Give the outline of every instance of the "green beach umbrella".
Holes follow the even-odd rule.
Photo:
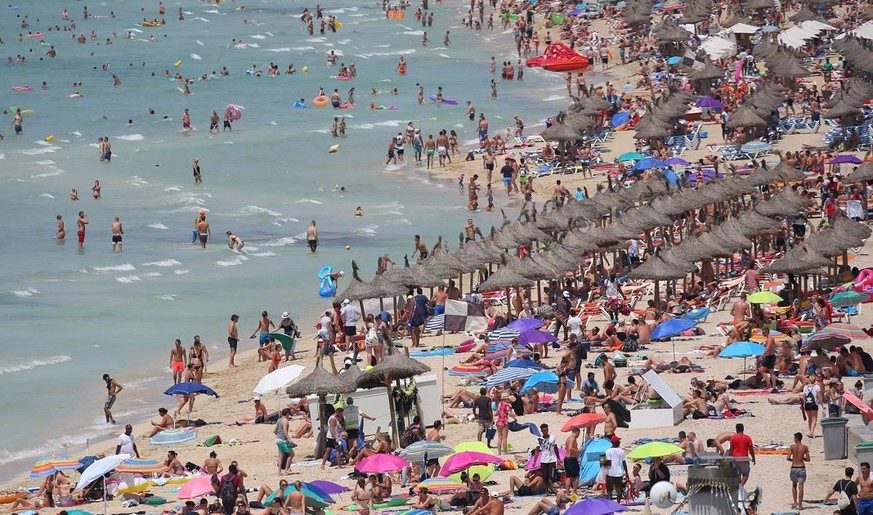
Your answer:
[[[829,301],[832,307],[850,307],[867,301],[871,298],[867,295],[859,292],[851,291],[847,291],[843,292],[840,292],[834,295]]]
[[[637,152],[626,152],[615,159],[615,162],[619,163],[623,162],[641,160],[646,157]]]
[[[747,300],[753,304],[772,304],[777,303],[783,301],[783,298],[778,295],[769,291],[759,291],[748,296]]]
[[[649,458],[670,456],[674,454],[681,454],[684,452],[682,448],[669,443],[655,441],[639,446],[630,452],[627,456],[628,459],[640,460]]]

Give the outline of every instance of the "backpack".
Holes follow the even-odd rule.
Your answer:
[[[841,488],[840,489],[840,494],[837,503],[838,509],[842,510],[846,508],[851,504],[851,500],[845,491],[846,483],[842,481],[840,483]]]
[[[231,503],[235,502],[236,498],[236,491],[234,487],[234,481],[235,477],[231,475],[223,477],[220,489],[219,494],[220,499],[225,503]]]
[[[809,388],[804,395],[804,409],[807,411],[814,411],[818,409],[818,405],[817,405],[814,393],[812,388]]]

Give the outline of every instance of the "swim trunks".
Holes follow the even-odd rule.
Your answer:
[[[77,233],[79,243],[83,243],[85,238],[85,231],[83,230],[79,230]]]
[[[14,126],[14,129],[16,134],[20,134],[22,131],[22,125],[18,124]]]
[[[204,244],[207,242],[208,238],[208,234],[200,233],[199,236],[199,241]]]
[[[435,152],[434,149],[430,148],[426,150],[426,155],[431,156],[433,156]]]
[[[180,372],[184,371],[185,367],[185,363],[183,361],[179,361],[173,360],[171,366],[172,371],[176,372]]]
[[[112,395],[108,396],[103,406],[107,409],[111,409],[114,404],[116,397],[115,395]]]
[[[792,466],[790,470],[790,480],[794,483],[802,484],[805,483],[807,477],[806,470],[805,466],[800,466],[798,467]]]
[[[111,151],[108,151],[104,154],[103,159],[106,161],[111,161],[111,157],[112,155]]]
[[[238,339],[230,337],[228,337],[227,340],[230,348],[236,351],[238,343]]]
[[[318,245],[318,240],[316,239],[308,239],[307,241],[310,249],[313,253],[315,252]]]
[[[224,123],[224,128],[226,128],[230,129],[231,127],[231,125],[229,121],[225,120]]]
[[[121,243],[122,241],[122,236],[120,235],[113,235],[112,238],[112,243]]]
[[[501,180],[503,180],[504,185],[508,186],[510,185],[512,181],[511,177],[505,177]]]
[[[259,335],[259,343],[260,345],[264,345],[268,343],[269,341],[269,333],[265,332],[261,332]]]
[[[445,305],[437,305],[435,306],[434,307],[434,314],[437,315],[441,315],[445,313]]]
[[[442,146],[437,147],[437,151],[438,155],[443,156],[447,155],[447,151],[446,147]]]
[[[568,478],[578,477],[580,470],[580,463],[578,457],[565,457],[563,461],[565,471]]]

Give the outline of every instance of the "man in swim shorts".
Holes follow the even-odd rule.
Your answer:
[[[174,384],[182,382],[182,375],[186,366],[186,355],[185,350],[181,343],[181,340],[177,338],[171,351],[170,356],[170,365],[173,375]]]
[[[104,136],[103,140],[104,150],[101,161],[108,163],[112,162],[111,161],[112,152],[111,149],[111,144],[108,137]]]
[[[315,254],[318,244],[318,234],[316,226],[316,221],[312,219],[310,227],[307,228],[306,234],[306,238],[311,252]]]
[[[505,164],[501,169],[501,173],[503,182],[506,188],[508,198],[511,194],[512,188],[512,181],[513,175],[515,171],[508,158],[507,157]]]
[[[433,156],[435,152],[436,147],[436,143],[434,139],[433,140],[433,135],[429,135],[425,143],[425,151],[427,164],[426,168],[430,169],[433,168]]]
[[[236,353],[239,339],[237,325],[239,318],[237,314],[232,314],[228,326],[228,335],[227,340],[230,348],[229,367],[236,367],[234,360]]]
[[[119,217],[115,217],[115,218],[112,224],[112,248],[113,252],[123,252],[123,247],[122,236],[124,231]]]
[[[89,222],[87,215],[85,215],[83,211],[79,211],[79,216],[77,222],[78,232],[77,230],[78,242],[78,249],[80,252],[83,251],[83,247],[85,238],[85,227]]]
[[[257,327],[256,331],[251,334],[250,339],[254,339],[255,335],[259,333],[259,345],[262,346],[266,345],[269,341],[269,333],[271,328],[275,328],[275,325],[269,317],[267,311],[263,311]],[[259,361],[261,360],[261,356],[259,356]]]
[[[198,235],[201,248],[205,249],[209,237],[211,237],[211,230],[209,222],[206,219],[206,215],[202,213],[200,220],[197,224]]]
[[[103,409],[107,424],[108,423],[116,424],[116,422],[111,413],[111,409],[117,397],[118,393],[123,390],[123,386],[121,385],[107,374],[104,374],[102,377],[106,385],[107,391],[107,397]]]
[[[15,110],[16,111],[11,124],[13,127],[16,135],[21,135],[22,131],[23,117],[21,113],[21,108]]]

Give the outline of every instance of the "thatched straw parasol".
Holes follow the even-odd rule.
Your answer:
[[[850,184],[873,181],[873,162],[866,161],[858,166],[857,169],[849,173],[845,179],[844,183]]]
[[[689,80],[694,81],[705,81],[717,79],[721,79],[724,75],[725,71],[720,68],[709,61],[707,61],[704,67],[691,73],[688,77]]]
[[[670,280],[683,279],[687,274],[685,271],[678,269],[675,265],[666,263],[660,256],[656,255],[650,258],[634,269],[628,274],[631,279],[641,279],[654,280],[654,294],[655,306],[659,308],[659,283],[663,280]]]
[[[782,258],[775,260],[765,267],[760,270],[760,272],[770,274],[800,274],[807,273],[814,270],[818,270],[822,266],[831,266],[832,262],[820,255],[811,253],[805,248],[798,246],[786,253]],[[821,263],[819,258],[825,261],[824,265],[814,263]]]
[[[506,266],[501,266],[498,270],[490,275],[487,280],[479,284],[478,291],[491,291],[506,290],[517,287],[528,287],[533,285],[533,281],[527,279],[517,272]]]
[[[759,127],[766,126],[767,122],[755,113],[754,110],[746,106],[742,106],[732,113],[730,115],[726,124],[727,128],[752,127]]]
[[[854,238],[866,239],[870,237],[873,232],[873,229],[863,223],[852,220],[841,214],[836,216],[832,227],[839,235]]]
[[[313,372],[286,388],[286,393],[293,398],[303,397],[314,394],[318,396],[319,419],[318,423],[321,428],[319,439],[319,444],[323,449],[325,442],[326,432],[325,401],[326,395],[333,394],[346,394],[355,392],[358,387],[325,370],[321,365],[322,355],[318,356]],[[331,342],[324,342],[325,347]]]

